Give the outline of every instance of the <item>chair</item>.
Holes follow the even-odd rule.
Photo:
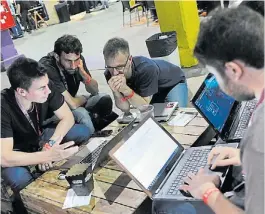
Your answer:
[[[142,4],[138,3],[137,3],[132,7],[130,6],[129,1],[120,1],[122,2],[123,10],[123,27],[125,24],[125,19],[124,14],[126,10],[128,10],[130,14],[130,28],[131,26],[131,14],[134,10],[137,17],[138,15],[138,21],[140,21],[140,17],[138,8],[141,7],[143,12],[144,10],[144,6]]]

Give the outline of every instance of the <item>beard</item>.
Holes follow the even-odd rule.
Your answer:
[[[226,79],[224,79],[224,84],[222,85],[223,91],[236,100],[241,102],[242,101],[247,101],[251,100],[255,98],[255,96],[254,92],[251,92],[246,86],[233,83],[230,81]]]

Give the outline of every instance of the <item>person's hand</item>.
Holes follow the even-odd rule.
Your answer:
[[[47,162],[49,163],[39,164],[38,165],[38,169],[43,172],[44,172],[52,168],[53,166],[52,162]],[[44,148],[43,146],[42,151],[48,151],[48,150],[45,146]],[[60,140],[61,142],[61,139]]]
[[[67,142],[63,144],[60,145],[60,143],[62,139],[62,137],[60,137],[56,140],[55,144],[46,152],[49,152],[50,158],[51,156],[52,161],[60,161],[69,157],[73,155],[78,152],[78,146],[76,146],[72,147],[71,146],[73,146],[75,144],[74,141]],[[67,147],[71,147],[72,148],[69,148]]]
[[[48,162],[50,163],[40,164],[38,164],[38,169],[43,172],[44,172],[52,168],[53,168],[53,166],[52,162]]]
[[[87,72],[85,71],[84,66],[82,59],[80,59],[79,62],[78,66],[79,70],[78,68],[80,75],[81,75],[83,79],[91,78]]]
[[[111,77],[111,78],[108,82],[109,87],[110,87],[113,92],[118,92],[119,89],[121,85],[122,81],[120,76],[119,75],[115,76]]]
[[[131,89],[127,86],[126,82],[126,78],[125,78],[124,74],[119,74],[121,75],[118,75],[120,79],[120,86],[118,90],[120,92],[124,94],[131,93]]]
[[[84,68],[83,61],[84,60],[80,59],[79,60],[78,68],[83,71],[84,71]]]
[[[203,198],[203,194],[209,189],[211,188],[218,187],[220,184],[220,179],[218,175],[216,175],[210,174],[212,175],[206,174],[206,172],[202,169],[200,169],[196,175],[189,173],[187,178],[184,179],[184,183],[187,183],[180,187],[180,189],[190,193],[193,197],[197,199],[201,199]]]
[[[217,155],[216,159],[212,165],[211,169],[215,169],[218,166],[225,166],[234,165],[236,166],[241,165],[240,156],[240,150],[235,148],[227,147],[214,147],[209,154],[208,159],[208,164],[211,164],[213,158]]]

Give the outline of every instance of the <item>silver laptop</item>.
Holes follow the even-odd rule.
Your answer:
[[[173,137],[152,117],[147,117],[136,127],[130,137],[122,142],[118,143],[117,146],[110,151],[110,156],[142,189],[149,197],[153,199],[184,200],[195,200],[195,199],[186,195],[179,191],[179,187],[183,184],[183,178],[186,177],[188,172],[198,173],[199,168],[206,167],[208,155],[213,146],[192,147],[187,150]],[[228,171],[228,167],[224,167],[220,172],[210,172],[213,173],[217,173],[220,177],[222,185],[226,177]],[[229,145],[233,147],[238,147],[237,143],[232,144]]]
[[[171,117],[178,106],[178,102],[167,102],[165,103],[156,103],[152,104],[154,107],[154,115],[155,119],[159,122],[167,122]],[[123,124],[127,124],[135,118],[137,117],[137,113],[135,112],[127,114],[121,114],[117,120],[118,123]],[[139,122],[139,119],[138,119],[134,122]]]
[[[159,122],[165,121],[165,122],[169,120],[174,112],[178,106],[178,102],[168,102],[166,103],[155,103],[153,104],[154,108],[154,115],[155,119]]]

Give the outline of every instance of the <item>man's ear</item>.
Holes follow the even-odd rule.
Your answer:
[[[24,97],[26,96],[27,92],[25,89],[21,88],[17,88],[17,90],[16,90],[18,94]]]
[[[59,62],[59,55],[56,53],[54,53],[54,56],[57,62]]]
[[[227,77],[232,80],[237,81],[241,78],[243,74],[243,70],[242,69],[237,63],[233,62],[229,62],[225,63],[225,72]]]

